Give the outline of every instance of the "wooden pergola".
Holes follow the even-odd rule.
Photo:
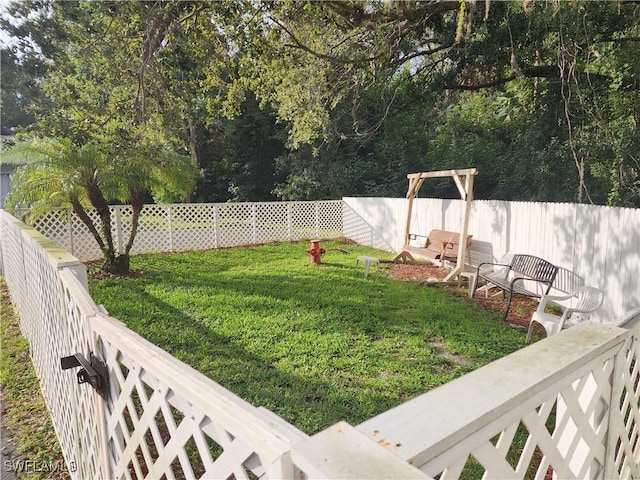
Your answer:
[[[404,241],[405,245],[409,245],[413,202],[424,181],[429,178],[452,177],[459,191],[461,198],[465,203],[461,217],[460,230],[460,239],[466,239],[468,231],[468,227],[470,208],[473,197],[473,188],[474,176],[478,174],[478,170],[474,167],[469,169],[452,170],[412,173],[407,175],[409,186],[406,196],[408,203]],[[464,267],[464,263],[467,248],[466,241],[461,240],[459,246],[456,267],[447,276],[444,281],[448,281],[454,278],[460,274]]]

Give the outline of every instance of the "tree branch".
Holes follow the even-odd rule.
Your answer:
[[[459,7],[459,2],[456,0],[446,0],[442,1],[434,0],[427,2],[421,2],[420,7],[413,9],[405,9],[403,2],[397,2],[399,9],[386,9],[383,11],[365,12],[361,5],[349,2],[339,1],[326,1],[324,3],[329,9],[349,23],[353,27],[373,24],[378,25],[382,23],[421,22],[434,15],[450,11],[456,11]]]
[[[382,57],[382,53],[374,56],[364,57],[353,59],[346,59],[316,51],[304,44],[280,21],[272,17],[269,18],[277,25],[293,40],[294,44],[284,44],[285,47],[296,48],[307,52],[316,57],[332,61],[332,62],[344,64],[355,64],[368,63],[377,60]]]
[[[548,65],[534,66],[520,69],[522,73],[521,77],[530,78],[537,78],[560,79],[560,71],[558,65]],[[497,78],[491,81],[482,83],[462,84],[460,83],[447,85],[447,88],[454,90],[474,91],[493,87],[507,83],[518,78],[515,74],[504,77]],[[589,73],[589,76],[607,83],[613,80],[611,77],[601,74]],[[623,80],[623,86],[627,86],[631,85],[631,79]]]

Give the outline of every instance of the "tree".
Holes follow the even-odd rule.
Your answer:
[[[618,204],[640,204],[638,193],[639,166],[637,152],[640,80],[638,57],[640,4],[633,2],[483,2],[328,2],[248,2],[238,20],[238,38],[247,40],[240,84],[250,78],[259,98],[274,105],[281,120],[289,123],[289,146],[294,149],[306,144],[319,154],[324,146],[342,144],[347,140],[361,144],[360,154],[388,123],[395,103],[401,98],[392,87],[399,71],[407,71],[424,93],[440,93],[444,102],[424,105],[434,118],[446,119],[448,103],[465,102],[486,89],[496,101],[510,94],[513,100],[524,99],[529,103],[517,105],[542,131],[528,137],[532,142],[525,151],[536,155],[519,159],[523,165],[543,161],[533,169],[543,172],[558,159],[563,166],[572,161],[574,172],[563,169],[550,175],[566,177],[565,184],[574,184],[574,194],[563,199]],[[375,100],[374,91],[382,108],[378,108],[378,122],[368,118]],[[512,184],[521,183],[522,167],[512,170]],[[550,148],[540,156],[538,146],[546,141]],[[548,128],[541,120],[550,121],[557,128]],[[491,174],[503,165],[490,165]],[[502,195],[514,193],[503,188]],[[457,95],[468,90],[471,95]],[[300,175],[290,177],[297,182]]]
[[[136,235],[140,215],[147,193],[158,193],[162,195],[181,194],[192,185],[193,173],[188,157],[176,155],[170,148],[145,148],[134,163],[109,155],[107,147],[93,144],[77,146],[67,139],[35,139],[27,142],[17,144],[1,156],[19,158],[27,161],[26,165],[19,168],[12,180],[12,190],[7,199],[7,208],[14,211],[20,207],[30,207],[29,217],[32,222],[55,207],[70,207],[87,228],[103,252],[104,258],[103,270],[121,274],[129,272],[129,257]],[[118,252],[114,244],[111,226],[111,212],[109,206],[109,198],[131,203],[133,211],[131,232],[123,252]],[[87,211],[89,205],[97,212],[99,220],[96,226]],[[144,154],[153,156],[152,162],[143,158]]]
[[[36,65],[30,65],[30,62],[20,62],[15,52],[3,47],[0,51],[0,85],[2,85],[1,96],[0,126],[2,135],[12,135],[15,128],[28,125],[34,122],[34,118],[29,112],[29,106],[38,94],[37,79],[41,76]]]
[[[640,205],[638,178],[640,64],[638,58],[640,3],[624,1],[527,2],[407,1],[302,1],[232,0],[216,2],[52,2],[39,0],[17,4],[12,10],[23,23],[6,24],[19,38],[30,38],[39,46],[30,53],[45,58],[50,71],[42,85],[47,95],[46,103],[37,98],[38,120],[33,131],[71,138],[78,144],[109,142],[124,147],[136,145],[152,124],[174,148],[188,150],[195,164],[207,167],[198,199],[263,196],[264,178],[246,174],[264,168],[280,198],[312,198],[350,194],[397,194],[405,170],[449,168],[479,161],[488,181],[478,188],[488,198],[561,199],[625,205]],[[236,139],[259,116],[260,129],[270,124],[288,150],[256,157],[248,143]],[[529,182],[533,170],[545,181]],[[254,96],[261,114],[252,106]],[[273,111],[278,125],[270,122]]]

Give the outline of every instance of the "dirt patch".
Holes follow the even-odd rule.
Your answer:
[[[429,264],[403,264],[393,264],[389,269],[390,275],[395,278],[400,280],[407,281],[426,282],[430,278],[434,278],[441,280],[445,278],[448,273],[448,271],[444,268]]]
[[[443,280],[449,272],[447,269],[431,264],[392,264],[389,269],[389,275],[402,281],[419,282],[427,283],[432,278]],[[453,294],[483,308],[488,311],[504,314],[507,304],[507,299],[495,288],[486,299],[483,292],[478,292],[473,300],[468,298],[468,291],[466,286],[459,288],[455,285],[447,285],[439,288],[445,288]],[[511,327],[527,329],[532,315],[538,304],[537,300],[524,296],[514,295],[506,323]],[[539,332],[544,334],[544,330],[540,327]]]
[[[142,276],[145,272],[141,270],[129,270],[129,272],[122,274],[112,273],[102,270],[103,260],[93,260],[91,261],[86,261],[84,262],[87,268],[87,274],[90,279],[95,280],[104,280],[110,278],[137,277]]]
[[[472,362],[472,360],[463,356],[451,353],[447,351],[444,343],[439,341],[430,341],[426,343],[433,349],[433,350],[436,355],[443,357],[453,363],[460,365],[466,365]]]

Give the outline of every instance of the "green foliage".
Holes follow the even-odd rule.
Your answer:
[[[116,153],[110,154],[109,146],[89,144],[77,146],[67,139],[35,139],[15,145],[1,155],[1,159],[22,159],[27,163],[18,169],[12,180],[12,191],[6,200],[8,209],[14,211],[22,207],[29,207],[30,221],[34,220],[56,207],[71,207],[89,231],[105,255],[105,270],[128,270],[128,256],[137,232],[138,217],[147,194],[151,192],[158,198],[166,200],[183,194],[190,189],[194,178],[192,165],[187,158],[176,153],[167,145],[150,135],[144,137],[136,150],[131,152],[131,157]],[[111,215],[108,206],[108,199],[132,203],[133,214],[131,234],[124,252],[116,252],[111,231]],[[98,216],[97,224],[85,211],[88,206],[95,208]]]
[[[285,178],[277,171],[275,159],[285,153],[284,139],[285,135],[281,126],[276,124],[273,112],[268,109],[261,109],[253,96],[249,95],[240,109],[240,113],[235,119],[221,122],[224,139],[218,144],[216,137],[210,140],[220,146],[218,151],[209,156],[201,154],[201,165],[204,171],[204,178],[201,186],[209,189],[207,201],[213,198],[217,201],[272,201],[277,199],[273,193],[274,183]]]
[[[33,221],[56,207],[71,207],[74,201],[87,206],[89,202],[83,187],[93,182],[101,185],[107,182],[110,187],[109,192],[115,194],[119,188],[114,184],[113,170],[106,158],[93,144],[75,148],[69,140],[34,139],[28,142],[20,142],[2,154],[2,161],[22,160],[26,164],[18,168],[12,180],[12,190],[7,199],[7,209],[14,213],[24,208],[30,208],[28,221]]]
[[[498,317],[476,309],[464,299],[452,297],[444,290],[395,280],[374,269],[366,279],[354,263],[359,255],[374,255],[384,259],[386,253],[333,240],[321,242],[327,251],[320,266],[311,265],[305,250],[309,244],[288,244],[165,255],[133,256],[132,266],[140,275],[89,281],[91,296],[127,326],[253,404],[266,406],[308,433],[314,433],[342,419],[355,424],[524,346],[524,334],[501,323]]]
[[[15,52],[3,47],[0,51],[0,84],[2,88],[0,93],[1,97],[0,126],[2,135],[11,135],[14,128],[32,123],[34,119],[28,112],[29,105],[37,94],[36,82],[37,70],[28,62],[21,64]]]
[[[10,115],[18,116],[30,99],[29,112],[38,120],[29,129],[42,135],[70,138],[77,144],[111,145],[119,157],[138,162],[135,152],[149,137],[158,136],[153,143],[171,145],[175,152],[189,152],[194,168],[204,169],[195,197],[204,201],[333,198],[343,195],[402,195],[410,171],[477,166],[480,170],[478,198],[588,202],[640,206],[639,168],[640,64],[637,53],[640,35],[640,5],[636,2],[437,2],[433,1],[279,2],[242,0],[214,2],[70,2],[30,1],[11,4],[12,21],[2,20],[1,26],[20,40],[8,53],[5,77],[22,92],[2,93]],[[443,184],[433,194],[455,194]]]

